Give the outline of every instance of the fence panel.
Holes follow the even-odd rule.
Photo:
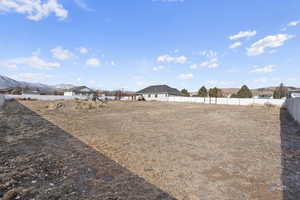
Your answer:
[[[293,118],[299,123],[300,123],[300,98],[290,98],[292,99],[287,99],[286,103],[286,107]]]
[[[0,107],[2,107],[3,103],[4,105],[5,99],[4,95],[0,94]]]
[[[284,104],[285,100],[281,99],[264,99],[244,98],[223,98],[205,97],[207,98],[201,97],[191,97],[173,96],[169,96],[171,97],[151,98],[147,98],[147,100],[159,101],[178,102],[184,102],[197,103],[214,104],[233,105],[250,105],[255,104],[264,105],[267,103],[274,105],[281,106]]]

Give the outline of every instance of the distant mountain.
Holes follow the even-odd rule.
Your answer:
[[[32,83],[20,81],[17,81],[8,77],[0,75],[0,89],[18,88],[25,88],[38,89],[42,91],[46,91],[53,90],[53,88],[47,85],[38,83]]]
[[[0,89],[14,88],[19,87],[23,84],[22,83],[12,79],[5,76],[1,76],[0,74]]]
[[[69,84],[60,84],[56,85],[50,86],[55,89],[65,90],[70,89],[76,87],[75,85]]]

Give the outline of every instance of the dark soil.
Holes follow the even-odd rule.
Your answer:
[[[118,200],[129,199],[151,199],[155,200],[166,199],[174,199],[174,198],[126,169],[114,161],[93,149],[60,128],[46,120],[16,101],[12,101],[7,103],[0,112],[0,199],[5,200],[47,200],[62,200],[93,199]]]

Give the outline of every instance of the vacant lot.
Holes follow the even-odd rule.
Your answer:
[[[51,150],[51,159],[55,159],[55,165],[69,166],[83,172],[82,179],[72,181],[74,193],[83,191],[75,185],[82,183],[82,188],[87,187],[83,180],[87,179],[95,184],[91,189],[85,189],[87,196],[77,195],[73,197],[88,199],[109,199],[112,191],[119,192],[117,199],[147,199],[170,199],[174,197],[178,199],[190,200],[207,199],[215,200],[266,199],[300,199],[300,176],[300,139],[299,128],[289,117],[285,110],[277,108],[210,105],[179,103],[137,102],[112,102],[94,109],[77,108],[74,101],[61,101],[58,107],[48,106],[51,102],[31,101],[24,101],[20,103],[10,101],[2,113],[1,121],[3,130],[6,134],[0,133],[2,142],[10,147],[19,145],[15,141],[25,140],[24,136],[30,132],[44,144],[39,148],[52,144],[56,147]],[[137,178],[128,179],[124,187],[117,187],[119,179],[115,178],[114,187],[106,187],[97,179],[109,180],[120,175],[120,170],[128,176]],[[108,161],[112,163],[105,168],[96,152]],[[73,146],[72,140],[82,141],[89,146]],[[62,139],[58,131],[49,131],[56,126],[67,135]],[[38,114],[34,117],[25,112],[26,107]],[[89,159],[85,158],[88,154],[83,151],[91,151],[96,150]],[[39,122],[39,118],[48,122],[48,128]],[[117,175],[112,172],[115,166],[120,168]],[[88,169],[82,169],[88,166],[94,170],[90,175]],[[8,134],[18,129],[19,135]],[[41,155],[42,159],[47,160],[47,155]],[[131,194],[131,198],[125,195],[126,191]],[[71,151],[77,152],[74,159]],[[134,190],[139,190],[138,194],[143,196],[137,196]],[[29,129],[28,126],[34,127],[40,125],[35,129]],[[12,123],[17,119],[18,126]],[[67,188],[69,182],[63,182]],[[9,159],[2,155],[1,159]],[[26,140],[30,140],[30,133]],[[54,185],[61,185],[57,181]],[[102,176],[96,175],[102,172]],[[58,194],[65,192],[60,190]]]

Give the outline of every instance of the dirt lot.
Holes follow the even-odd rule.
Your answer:
[[[232,106],[153,102],[112,102],[94,109],[79,109],[74,101],[61,101],[62,105],[49,107],[50,102],[32,101],[21,102],[9,102],[0,114],[0,156],[4,165],[0,165],[0,180],[3,195],[10,189],[19,187],[36,199],[172,199],[195,200],[202,199],[206,200],[275,199],[300,199],[300,129],[289,117],[284,109],[249,106]],[[42,166],[45,161],[50,168],[40,173],[35,167]],[[42,177],[48,171],[53,180]],[[38,176],[29,175],[33,169]],[[8,184],[12,179],[15,184]],[[15,170],[9,171],[11,165]],[[39,164],[33,164],[31,159]],[[35,181],[40,182],[37,187]],[[51,197],[53,193],[58,195]],[[15,178],[21,176],[20,180]]]

